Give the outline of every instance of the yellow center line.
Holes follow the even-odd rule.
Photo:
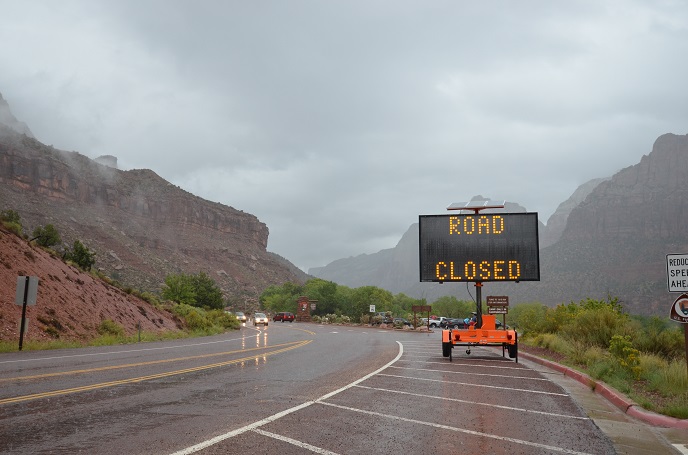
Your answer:
[[[69,394],[93,390],[120,385],[130,384],[173,376],[188,373],[196,372],[229,365],[274,355],[304,346],[312,342],[314,340],[306,340],[278,350],[257,354],[252,356],[196,367],[144,376],[113,381],[72,388],[33,394],[3,399],[0,399],[0,405],[22,402],[37,399]]]
[[[281,344],[223,352],[167,359],[135,363],[109,366],[67,371],[27,376],[4,378],[0,378],[0,383],[4,382],[33,379],[41,379],[51,377],[61,376],[111,370],[151,365],[204,358],[233,354],[241,352],[245,352],[291,345],[300,342],[290,342]]]

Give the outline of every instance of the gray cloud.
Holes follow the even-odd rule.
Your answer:
[[[305,269],[340,258],[392,247],[419,214],[442,213],[448,204],[478,194],[518,202],[545,220],[580,184],[638,162],[661,133],[686,134],[688,95],[684,89],[688,63],[688,7],[680,2],[613,1],[607,2],[463,2],[445,1],[315,2],[161,1],[0,1],[4,19],[0,40],[15,45],[1,47],[0,89],[18,119],[27,123],[39,141],[92,156],[115,154],[122,168],[149,168],[191,192],[257,215],[270,229],[269,248]]]

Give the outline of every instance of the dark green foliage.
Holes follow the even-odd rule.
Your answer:
[[[208,275],[201,271],[199,274],[192,276],[192,284],[196,295],[195,305],[198,306],[209,309],[220,309],[224,308],[224,304],[221,290],[213,280]]]
[[[72,249],[68,249],[65,251],[64,258],[77,264],[82,270],[89,271],[95,263],[95,252],[93,252],[89,249],[81,242],[75,239]]]
[[[165,279],[165,285],[163,286],[161,294],[164,299],[171,300],[182,304],[209,309],[223,309],[224,303],[221,290],[214,281],[204,271],[196,275],[188,275],[184,274],[176,275],[168,275]]]
[[[41,226],[36,227],[33,232],[33,238],[40,246],[48,248],[58,244],[62,241],[58,231],[52,224],[47,224],[45,227]]]
[[[278,312],[283,311],[296,312],[298,298],[304,296],[316,301],[316,308],[310,315],[323,317],[334,315],[345,316],[354,322],[361,322],[362,318],[366,319],[370,314],[370,305],[376,305],[376,311],[389,311],[396,316],[411,318],[412,305],[426,305],[425,299],[413,299],[403,294],[393,295],[388,291],[374,286],[366,286],[354,289],[321,279],[315,278],[302,285],[288,282],[281,286],[270,286],[261,294],[260,299],[261,308],[271,312]]]
[[[178,275],[170,275],[166,276],[164,285],[162,288],[161,295],[164,299],[187,305],[194,305],[196,301],[195,291],[193,286],[191,276],[182,273]]]

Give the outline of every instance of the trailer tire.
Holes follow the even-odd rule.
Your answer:
[[[516,358],[518,353],[518,347],[517,343],[516,343],[512,345],[508,345],[507,348],[509,356],[509,358]]]
[[[451,353],[452,345],[451,343],[447,343],[443,342],[442,345],[442,351],[443,357],[450,357]]]

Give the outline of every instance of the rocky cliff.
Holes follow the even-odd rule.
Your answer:
[[[108,275],[129,286],[143,290],[157,291],[167,274],[206,272],[221,286],[227,297],[243,307],[251,307],[266,286],[291,281],[303,281],[307,276],[282,258],[267,252],[268,228],[253,215],[197,197],[171,184],[149,170],[122,171],[99,163],[75,152],[65,152],[43,144],[32,138],[0,125],[0,209],[13,209],[20,213],[26,230],[30,233],[34,227],[50,223],[56,226],[67,244],[77,239],[96,252],[96,266]]]

